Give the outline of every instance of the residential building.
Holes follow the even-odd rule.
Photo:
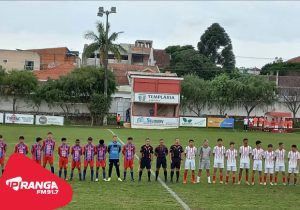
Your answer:
[[[120,45],[124,50],[125,51],[120,51],[121,55],[121,59],[119,61],[115,58],[113,53],[111,52],[108,53],[108,62],[109,64],[118,63],[132,65],[136,65],[153,66],[158,65],[156,62],[159,61],[159,65],[164,67],[168,65],[170,60],[169,55],[162,50],[157,50],[153,49],[153,41],[151,40],[136,40],[134,44],[122,43]],[[89,65],[100,66],[99,52],[95,51],[93,55],[92,55],[88,58],[83,58],[83,64],[85,65]],[[84,50],[87,46],[87,43],[84,47]]]
[[[39,70],[40,68],[40,56],[38,53],[34,52],[21,50],[17,49],[18,50],[10,50],[0,49],[0,66],[8,71],[15,70],[28,70],[30,71],[35,70]]]
[[[77,51],[72,51],[67,48],[68,47],[60,47],[56,48],[52,48],[34,49],[29,49],[25,51],[37,52],[40,56],[40,70],[48,69],[51,68],[56,67],[62,64],[68,63],[69,64],[75,64],[76,66],[80,66],[81,60],[79,56],[79,52]]]

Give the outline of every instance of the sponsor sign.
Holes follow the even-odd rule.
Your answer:
[[[234,128],[234,118],[208,118],[207,121],[207,127],[226,128]]]
[[[0,113],[0,123],[4,123],[4,114],[2,113]]]
[[[178,128],[179,124],[179,118],[172,118],[154,117],[136,116],[132,116],[132,128],[155,128],[159,129],[170,128]]]
[[[36,125],[62,125],[60,126],[64,125],[64,117],[58,116],[50,116],[36,115],[35,120]]]
[[[34,115],[17,114],[6,113],[5,116],[5,123],[14,124],[34,124]]]
[[[176,94],[169,94],[151,93],[135,93],[134,96],[134,102],[152,103],[159,103],[174,104],[178,104],[180,100],[180,95]]]
[[[23,155],[19,154],[14,154],[9,157],[3,176],[0,179],[0,185],[1,209],[22,209],[41,210],[39,209],[48,210],[57,209],[68,204],[72,199],[73,192],[70,184],[50,172],[49,170],[45,169],[35,162]],[[15,201],[17,197],[18,202]]]
[[[206,118],[194,117],[180,117],[180,126],[191,127],[206,127]]]

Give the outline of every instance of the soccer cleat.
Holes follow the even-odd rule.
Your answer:
[[[110,176],[106,181],[108,182],[112,181],[111,180]]]
[[[229,182],[225,182],[225,185],[229,184],[227,183]]]
[[[215,181],[211,182],[214,184],[217,182]]]
[[[273,186],[273,184],[274,183],[270,182],[270,185]]]
[[[277,183],[274,183],[275,186],[277,186]]]
[[[220,184],[223,184],[223,181],[220,181]]]
[[[253,183],[252,181],[252,185],[255,185],[254,181]]]
[[[133,182],[136,180],[132,179],[130,180]]]
[[[265,187],[266,186],[266,182],[264,182]]]
[[[286,183],[283,183],[284,186],[286,186]]]
[[[197,183],[200,183],[200,177],[197,177]]]
[[[242,182],[238,181],[238,185],[242,184],[240,183]]]
[[[251,184],[247,181],[246,184],[249,185]]]
[[[183,184],[187,184],[187,181],[185,180],[184,179]]]
[[[260,185],[263,185],[262,181],[261,183],[260,181]]]
[[[66,178],[65,181],[68,181],[68,178]]]
[[[211,182],[212,181],[208,180],[208,184],[211,184]]]
[[[122,182],[122,180],[119,176],[118,181]]]
[[[95,182],[98,182],[100,180],[97,178],[96,177]]]

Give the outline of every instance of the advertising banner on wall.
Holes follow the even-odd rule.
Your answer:
[[[210,116],[207,120],[207,127],[226,128],[234,128],[234,118],[210,118]]]
[[[0,123],[4,123],[4,114],[2,113],[0,113]]]
[[[180,126],[189,127],[206,127],[206,118],[194,117],[180,117]]]
[[[60,125],[60,126],[64,125],[64,117],[58,116],[50,116],[36,115],[35,121],[36,125]]]
[[[180,101],[180,95],[176,94],[170,94],[152,93],[135,93],[134,96],[134,102],[152,103],[156,103],[173,104],[178,104]]]
[[[174,128],[178,128],[179,126],[179,118],[174,118],[156,117],[137,116],[132,116],[131,121],[132,119],[131,124],[132,128],[142,128],[157,129]]]
[[[15,114],[7,113],[5,115],[5,123],[12,124],[32,124],[30,125],[34,124],[34,115],[19,114]]]

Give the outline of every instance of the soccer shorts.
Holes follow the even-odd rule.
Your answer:
[[[4,165],[4,160],[5,162],[4,158],[0,158],[0,165]]]
[[[242,162],[241,164],[240,162],[240,169],[250,169],[250,163],[249,162],[247,163]]]
[[[151,159],[149,158],[143,158],[141,159],[140,168],[142,169],[147,168],[145,169],[149,169],[147,170],[151,169]]]
[[[91,168],[95,167],[94,166],[94,160],[84,160],[84,167],[87,168],[89,166]]]
[[[206,170],[209,170],[210,168],[210,160],[202,160],[200,161],[199,162],[199,169],[204,170],[202,169]]]
[[[134,166],[134,160],[125,160],[124,158],[124,168],[126,171],[129,167],[131,170]]]
[[[236,172],[237,171],[237,167],[235,166],[233,166],[227,165],[227,171]]]
[[[53,156],[44,156],[43,159],[43,163],[46,165],[48,162],[51,166],[53,163]]]
[[[273,174],[274,172],[274,167],[265,167],[265,174],[270,173],[268,174]]]
[[[34,160],[33,158],[33,161],[40,165],[41,165],[41,160]]]
[[[298,168],[294,167],[289,167],[288,169],[288,173],[298,174],[299,172]]]
[[[106,167],[106,160],[97,160],[96,163],[96,167],[99,168],[99,167],[104,168]]]
[[[181,165],[181,158],[172,158],[171,169],[176,169],[174,168],[179,169],[180,169]]]
[[[214,162],[214,168],[218,168],[223,169],[224,167],[224,163],[218,162]]]
[[[166,158],[157,158],[156,163],[156,168],[159,169],[161,167],[165,169],[166,167],[167,169],[167,163]]]
[[[72,163],[72,167],[71,168],[73,169],[75,168],[80,169],[81,167],[81,162],[79,161],[74,161],[73,159]]]
[[[60,157],[59,160],[59,168],[63,168],[66,169],[68,165],[68,158],[66,157]]]
[[[275,165],[275,172],[285,172],[285,165]]]
[[[253,165],[253,170],[258,171],[262,171],[262,160],[254,160]]]
[[[195,170],[195,159],[186,159],[185,162],[185,170]]]

